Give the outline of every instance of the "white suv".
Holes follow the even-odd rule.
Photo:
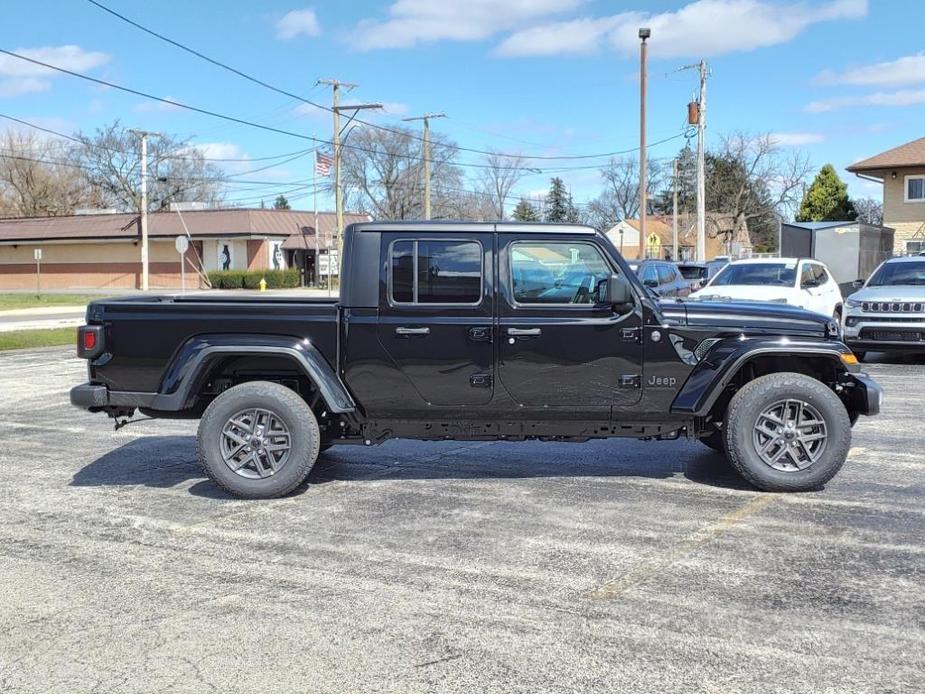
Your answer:
[[[842,296],[838,285],[825,265],[817,260],[790,258],[755,258],[731,262],[717,273],[704,288],[691,295],[691,299],[722,301],[764,301],[789,304],[841,320]]]
[[[875,351],[903,353],[925,352],[925,258],[917,256],[890,259],[879,266],[860,290],[847,298],[844,325],[844,340],[860,359],[867,351]]]

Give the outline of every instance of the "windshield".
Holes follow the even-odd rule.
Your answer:
[[[709,286],[724,286],[737,285],[760,286],[764,285],[785,286],[794,286],[796,278],[796,268],[779,263],[744,263],[726,265],[715,277]]]
[[[880,267],[870,279],[868,286],[916,285],[921,286],[925,285],[925,261],[919,262],[900,262],[886,263]]]

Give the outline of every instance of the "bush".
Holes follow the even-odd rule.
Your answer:
[[[208,273],[209,281],[214,289],[259,289],[261,279],[266,280],[267,289],[294,288],[300,286],[300,274],[298,268],[284,270],[248,271],[233,270],[225,271],[213,271]]]

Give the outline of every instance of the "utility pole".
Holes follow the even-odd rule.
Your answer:
[[[141,228],[142,291],[149,291],[149,258],[148,225],[147,172],[147,144],[149,136],[157,136],[158,133],[140,130],[129,130],[140,137],[141,145],[141,180],[140,184],[141,202],[140,206]]]
[[[445,113],[427,113],[422,116],[405,118],[401,120],[407,122],[420,120],[423,121],[423,140],[422,144],[423,152],[424,174],[424,220],[431,220],[431,159],[430,132],[429,121],[433,118],[446,118]]]
[[[638,34],[641,41],[640,52],[640,146],[639,150],[640,162],[640,170],[639,187],[640,201],[639,240],[637,258],[644,258],[643,249],[646,241],[647,201],[647,160],[646,127],[647,72],[647,40],[651,35],[651,30],[647,28],[640,28]]]
[[[352,90],[359,85],[332,79],[317,80],[316,85],[321,84],[332,86],[333,140],[332,138],[335,174],[335,201],[336,223],[335,235],[336,265],[332,264],[330,256],[328,268],[328,284],[336,267],[338,279],[340,279],[340,262],[342,249],[343,221],[343,195],[341,177],[341,140],[340,111],[353,111],[344,127],[346,128],[356,115],[359,110],[377,108],[382,108],[381,104],[365,104],[341,106],[339,102],[340,89]]]
[[[678,219],[678,159],[674,158],[672,164],[673,211],[672,222],[672,241],[673,245],[672,256],[673,261],[677,262],[680,261],[679,254]]]
[[[697,260],[701,262],[706,261],[705,236],[705,134],[706,100],[707,64],[705,60],[701,60],[699,64],[700,86],[698,117],[697,190]]]

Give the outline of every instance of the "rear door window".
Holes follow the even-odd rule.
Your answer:
[[[429,304],[478,304],[481,299],[482,275],[482,252],[480,243],[469,241],[439,240],[422,239],[413,241],[397,241],[392,244],[390,261],[391,267],[391,300],[396,303]]]
[[[672,283],[676,279],[676,274],[673,268],[666,264],[660,264],[658,267],[659,284],[663,285]]]

